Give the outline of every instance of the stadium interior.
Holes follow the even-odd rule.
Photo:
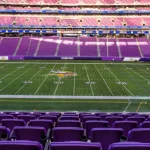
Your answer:
[[[150,0],[0,0],[0,150],[150,150],[150,63]]]

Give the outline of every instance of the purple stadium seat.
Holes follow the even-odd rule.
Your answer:
[[[54,128],[53,129],[52,133],[53,137],[53,141],[56,142],[71,141],[81,141],[82,136],[84,135],[84,131],[83,128],[69,127],[56,127]]]
[[[82,122],[84,127],[85,127],[85,122],[88,121],[92,120],[96,120],[100,121],[102,119],[98,116],[86,116],[82,118]]]
[[[101,112],[97,112],[96,114],[95,112],[95,116],[104,115],[108,113]]]
[[[137,121],[138,123],[139,124],[143,122],[144,120],[145,122],[145,117],[128,117],[127,120],[130,121]]]
[[[79,117],[77,116],[63,116],[59,119],[62,120],[79,120]]]
[[[18,114],[17,119],[22,119],[27,123],[31,120],[36,119],[34,115],[19,115]]]
[[[146,143],[150,143],[150,128],[136,128],[138,129],[133,129],[129,131],[128,136],[128,141],[141,142]]]
[[[73,112],[66,112],[62,115],[77,115],[77,113]]]
[[[89,112],[81,112],[80,114],[79,112],[79,117],[83,116],[84,115],[91,115],[91,113]]]
[[[61,113],[57,112],[49,112],[45,115],[57,116],[59,118],[61,115]]]
[[[94,116],[95,118],[95,114],[83,114],[80,116],[81,122],[83,118],[86,117],[93,117]]]
[[[93,128],[92,131],[91,138],[91,142],[100,142],[102,146],[102,149],[104,150],[108,150],[109,145],[111,145],[111,144],[116,142],[120,142],[121,137],[123,134],[123,129],[119,128]]]
[[[146,121],[150,121],[150,117],[149,116],[146,120]]]
[[[132,142],[120,142],[118,143],[114,143],[109,146],[109,150],[149,150],[150,148],[150,143],[146,143]]]
[[[110,127],[113,127],[114,122],[117,121],[123,121],[124,120],[123,117],[113,116],[109,117],[106,117],[105,120],[108,121]]]
[[[143,121],[145,122],[141,123],[139,127],[142,128],[150,128],[150,121]]]
[[[136,128],[138,127],[138,123],[135,121],[115,121],[114,125],[112,126],[115,128],[122,128],[124,131],[124,133],[123,133],[125,137],[128,137],[128,133],[131,129]]]
[[[0,149],[3,150],[43,150],[43,149],[42,145],[38,142],[34,141],[0,141]]]
[[[79,142],[52,142],[50,145],[50,150],[101,150],[101,144],[99,143],[93,143]]]
[[[28,125],[31,126],[40,127],[44,127],[47,132],[48,130],[49,129],[53,128],[53,121],[51,120],[30,120]]]
[[[46,132],[45,128],[41,127],[35,127],[28,126],[24,127],[14,127],[14,133],[16,140],[25,140],[36,141],[40,142],[42,138],[44,138],[46,134]]]
[[[80,121],[74,120],[59,120],[58,125],[58,127],[81,127],[81,125]]]
[[[102,120],[105,120],[106,117],[112,117],[114,115],[106,114],[102,114],[98,116],[101,117]]]
[[[2,119],[1,121],[3,126],[5,126],[11,130],[16,126],[25,126],[26,122],[25,124],[24,120],[20,119]]]
[[[122,113],[116,112],[112,113],[109,114],[115,116],[122,115]]]
[[[134,112],[130,112],[125,114],[133,115],[132,116],[138,115],[138,113]]]
[[[68,116],[79,117],[79,115],[77,114],[63,114],[62,117]]]
[[[7,115],[3,114],[5,115],[1,114],[0,115],[0,123],[2,119],[14,119],[14,116],[12,115]]]
[[[118,117],[123,117],[124,121],[125,120],[129,117],[132,117],[132,115],[128,114],[119,114]]]
[[[58,120],[57,116],[46,115],[42,115],[41,117],[40,115],[38,119],[43,119],[46,120],[44,119],[48,120],[52,120],[53,122],[57,122]]]
[[[93,128],[99,128],[103,127],[101,128],[108,127],[108,122],[106,121],[97,121],[93,120],[91,121],[86,121],[85,124],[86,133],[88,138],[90,139],[91,137],[91,132]]]
[[[134,116],[135,117],[143,117],[148,118],[150,116],[146,114],[139,114]]]
[[[0,139],[7,139],[9,137],[10,133],[10,129],[8,129],[8,128],[4,126],[0,126]]]
[[[17,118],[18,115],[22,115],[24,113],[18,112],[13,112],[15,113],[11,113],[8,115],[13,115],[15,119],[16,118]]]

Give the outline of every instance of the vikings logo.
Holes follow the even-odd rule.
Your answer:
[[[57,76],[59,78],[67,78],[68,77],[77,76],[77,74],[73,72],[69,71],[50,71],[52,72],[48,75],[55,76]]]

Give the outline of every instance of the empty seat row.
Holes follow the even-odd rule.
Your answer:
[[[52,150],[70,150],[70,149],[74,150],[78,149],[79,150],[101,150],[102,147],[100,143],[94,143],[76,142],[60,142],[56,143],[52,142],[49,146],[49,149]],[[0,141],[0,149],[9,150],[20,150],[18,149],[27,150],[43,150],[42,145],[40,143],[33,141],[35,142],[27,141]],[[114,143],[109,146],[109,150],[142,150],[146,150],[150,149],[150,143],[146,143],[132,142],[121,142],[117,143]]]
[[[123,135],[123,129],[119,128],[93,128],[92,131],[91,138],[91,142],[100,142],[103,150],[108,150],[108,147],[113,143],[120,142]],[[15,140],[22,140],[37,141],[41,143],[43,146],[43,142],[44,144],[48,138],[46,135],[46,132],[44,128],[40,127],[16,127],[15,126],[14,131]],[[56,127],[58,128],[54,128],[52,134],[52,139],[50,139],[54,142],[77,141],[82,141],[82,139],[84,136],[84,130],[81,128],[65,128]],[[128,141],[137,142],[150,143],[150,128],[143,128],[139,129],[133,129],[129,131],[128,136]]]

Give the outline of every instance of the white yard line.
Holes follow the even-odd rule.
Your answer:
[[[114,96],[112,91],[109,86],[105,80],[102,75],[97,68],[95,64],[94,65],[97,71],[103,80],[110,92],[110,93]]]
[[[127,74],[129,73],[126,73],[128,78],[130,79],[141,88],[147,93],[150,95],[149,91],[140,84],[137,82],[132,78]],[[126,67],[128,66],[122,65]],[[133,73],[135,73],[134,71]]]
[[[16,78],[11,82],[1,89],[0,90],[1,91],[10,85],[15,81],[18,79],[27,72],[33,68],[36,64],[30,68],[22,74]]]
[[[60,77],[56,87],[53,95],[57,94],[56,93],[61,80],[61,79]],[[64,71],[66,64],[66,62],[63,68],[63,72]]]
[[[148,74],[150,74],[150,73],[140,68],[135,65],[132,67],[135,67],[139,69]]]
[[[86,68],[86,65],[84,64],[85,69],[89,83],[91,90],[93,97],[94,95],[93,89],[91,83],[88,73],[88,72]]]
[[[16,69],[10,73],[5,76],[1,78],[0,79],[1,80],[7,77],[20,69],[22,68],[18,68]],[[25,66],[29,64],[27,62],[27,64]]]
[[[73,91],[73,95],[75,95],[75,87],[76,89],[75,85],[76,83],[75,82],[76,78],[75,80],[75,74],[74,77],[74,84]],[[76,63],[74,69],[74,75],[76,72],[75,73],[76,70]]]
[[[128,101],[129,101],[127,106],[123,112],[126,112],[129,107],[131,104],[131,102],[129,98]]]
[[[121,84],[129,93],[133,96],[133,94],[125,85]],[[108,69],[111,74],[120,82],[120,81],[113,72],[109,69]],[[105,67],[106,67],[106,66],[105,65]]]
[[[38,88],[34,94],[35,96],[39,90],[42,86],[49,76],[49,74],[47,74],[45,78]],[[50,72],[55,68],[56,64],[54,64],[54,65]],[[48,73],[49,73],[49,72],[48,71]]]
[[[33,79],[43,68],[42,68],[36,72],[29,80],[29,81]],[[25,84],[19,88],[15,93],[15,95],[22,89],[28,84]],[[43,67],[46,65],[42,66]]]
[[[137,71],[130,70],[145,80],[149,82],[149,80],[144,77],[136,72]]]

